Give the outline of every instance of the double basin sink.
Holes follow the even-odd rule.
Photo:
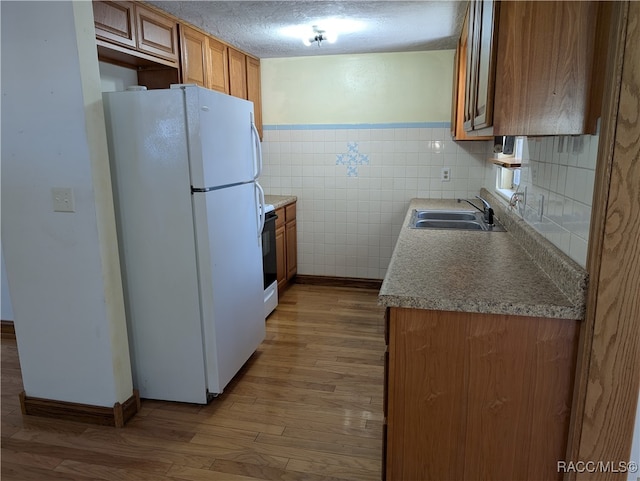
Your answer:
[[[413,209],[409,227],[419,229],[438,229],[461,230],[494,231],[506,231],[500,224],[489,225],[485,222],[483,213],[478,211],[446,210],[423,210]]]

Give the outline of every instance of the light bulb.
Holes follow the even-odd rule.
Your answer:
[[[334,32],[327,32],[322,35],[327,42],[332,44],[336,42],[337,38],[337,34]]]

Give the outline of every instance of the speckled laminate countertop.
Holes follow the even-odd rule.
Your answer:
[[[573,298],[559,287],[562,283],[548,275],[521,246],[522,242],[510,232],[493,232],[450,230],[412,229],[408,226],[413,209],[446,209],[469,210],[470,206],[449,200],[412,199],[379,294],[379,302],[382,306],[440,310],[519,315],[525,316],[573,319],[582,319],[584,314],[584,298]]]
[[[277,209],[286,205],[297,201],[297,197],[290,195],[265,195],[265,203],[274,205],[274,208]]]

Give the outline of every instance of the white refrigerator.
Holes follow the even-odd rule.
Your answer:
[[[264,222],[264,194],[257,180],[261,170],[260,142],[253,120],[253,103],[192,85],[176,85],[164,90],[136,90],[103,94],[129,340],[135,386],[143,398],[204,404],[220,393],[257,348],[265,336],[261,235]]]

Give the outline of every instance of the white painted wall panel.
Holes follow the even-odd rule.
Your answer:
[[[13,305],[17,313],[16,330],[25,391],[29,396],[106,406],[123,401],[132,394],[132,389],[117,251],[112,203],[96,50],[92,45],[94,32],[91,4],[87,2],[2,2],[2,240]],[[75,199],[75,213],[53,212],[51,190],[54,186],[72,188]],[[34,65],[47,75],[34,75]]]
[[[2,251],[1,262],[1,276],[2,286],[0,302],[1,304],[1,313],[0,315],[2,320],[9,320],[13,321],[14,317],[12,305],[10,295],[4,259],[4,254]]]
[[[450,121],[451,107],[454,50],[449,50],[423,52],[346,55],[267,59],[261,61],[263,112],[264,124],[282,125],[301,124],[339,124]]]

